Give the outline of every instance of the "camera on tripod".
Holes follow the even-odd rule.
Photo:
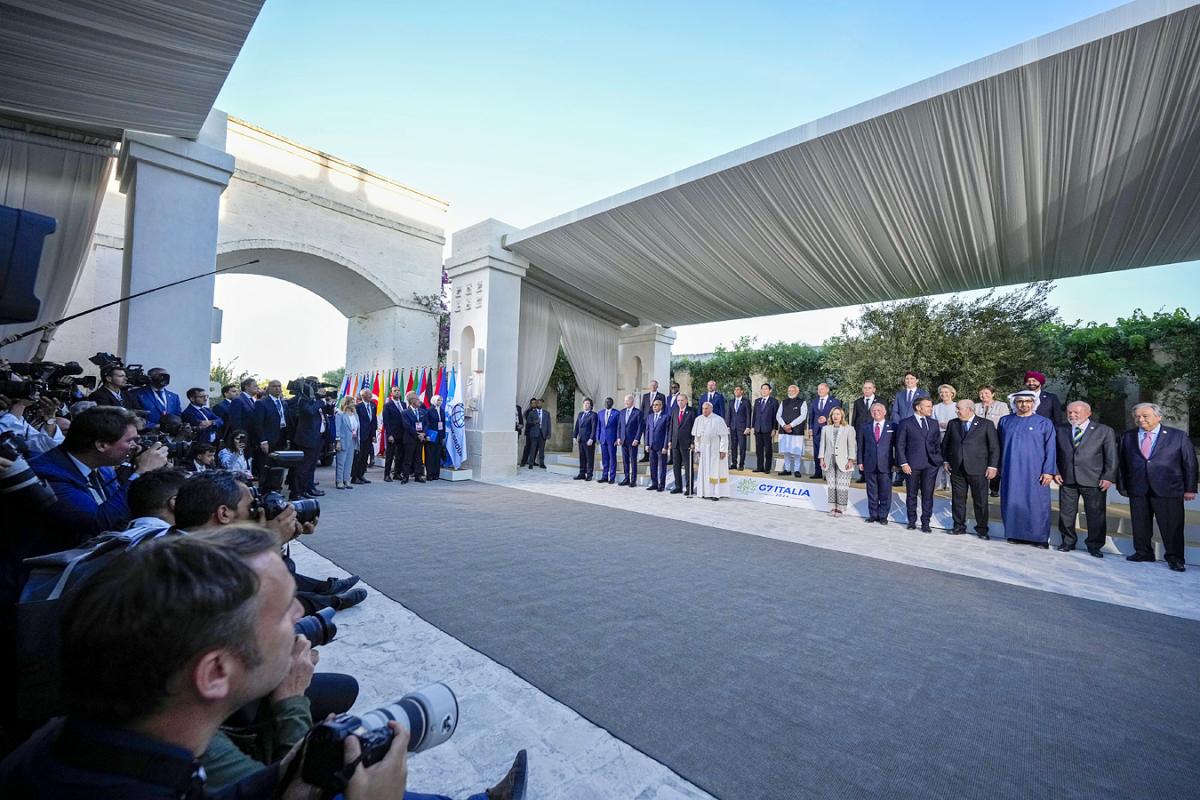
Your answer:
[[[361,766],[365,768],[384,759],[393,741],[393,733],[387,722],[395,720],[409,732],[408,751],[413,753],[428,750],[449,740],[456,730],[459,714],[457,699],[452,690],[440,681],[410,693],[389,704],[359,716],[344,714],[315,726],[308,736],[301,774],[305,783],[330,791],[343,791],[356,766],[345,765],[344,741],[347,736],[357,736],[361,745]]]
[[[286,468],[298,466],[305,458],[302,451],[276,451],[268,456],[269,465],[264,468],[258,486],[250,488],[253,497],[250,513],[256,516],[260,510],[264,511],[266,520],[272,520],[285,510],[289,503],[282,493]],[[296,512],[297,522],[302,524],[314,521],[320,514],[320,505],[316,499],[303,499],[290,502]]]
[[[122,369],[125,373],[128,388],[137,388],[150,385],[151,381],[141,364],[125,364],[120,357],[110,353],[100,352],[89,358],[89,362],[99,367],[102,376],[113,369]]]

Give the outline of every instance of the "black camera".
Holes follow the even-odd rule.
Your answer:
[[[361,765],[365,768],[383,759],[390,748],[394,736],[387,722],[396,721],[409,731],[408,752],[422,752],[443,743],[451,738],[457,726],[459,711],[457,700],[452,690],[439,681],[410,693],[389,704],[359,716],[344,714],[315,726],[308,736],[301,773],[305,783],[330,791],[343,791],[355,767],[345,765],[344,741],[347,736],[357,736],[361,745]]]
[[[130,364],[126,365],[120,357],[110,353],[98,352],[87,360],[99,367],[102,376],[106,374],[109,370],[118,368],[124,370],[128,389],[137,388],[147,386],[151,384],[150,380],[141,364]]]
[[[330,607],[321,610],[315,614],[305,616],[296,622],[295,627],[296,634],[301,635],[308,639],[313,647],[323,646],[335,638],[337,631],[337,627],[333,620],[335,609]]]
[[[289,503],[282,493],[286,467],[293,467],[299,465],[305,456],[299,451],[276,451],[268,456],[271,466],[264,467],[258,487],[251,487],[252,497],[251,514],[256,516],[260,510],[264,511],[268,521],[282,513]],[[297,522],[301,524],[311,522],[320,516],[320,505],[316,499],[303,499],[290,502],[296,512]]]
[[[57,498],[53,490],[39,477],[32,470],[24,458],[29,454],[24,441],[10,432],[4,432],[0,437],[0,458],[13,462],[7,467],[0,467],[0,497],[6,504],[10,503],[19,504],[32,509],[44,509],[54,504]]]
[[[9,364],[7,369],[0,373],[0,394],[13,398],[36,400],[44,396],[49,396],[63,404],[68,404],[82,398],[97,385],[95,376],[80,378],[83,368],[76,362],[57,363],[53,362],[24,362]]]
[[[147,434],[137,437],[137,444],[140,452],[159,444],[163,446],[165,455],[172,463],[186,460],[189,456],[192,443],[186,440],[176,439],[168,434]]]

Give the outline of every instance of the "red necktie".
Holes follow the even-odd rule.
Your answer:
[[[678,421],[681,425],[683,417],[683,410],[682,407],[679,413],[679,417]]]
[[[879,441],[881,434],[881,427],[879,423],[876,423],[874,427],[874,440],[876,443]]]

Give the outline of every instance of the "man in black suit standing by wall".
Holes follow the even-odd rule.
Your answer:
[[[1107,540],[1106,502],[1108,489],[1116,483],[1118,471],[1118,447],[1115,432],[1108,426],[1090,420],[1091,408],[1086,402],[1076,401],[1066,405],[1067,424],[1057,429],[1057,464],[1059,471],[1054,480],[1059,487],[1059,530],[1063,540],[1057,549],[1064,552],[1074,550],[1077,542],[1076,524],[1079,498],[1083,497],[1087,529],[1086,548],[1093,557],[1103,558],[1102,548]]]
[[[1135,552],[1126,559],[1135,562],[1152,562],[1156,560],[1152,544],[1153,526],[1156,521],[1162,538],[1165,558],[1172,571],[1185,572],[1184,503],[1195,499],[1197,487],[1197,460],[1194,447],[1184,431],[1161,425],[1162,411],[1156,404],[1142,403],[1134,407],[1133,416],[1138,428],[1126,432],[1121,439],[1118,476],[1120,493],[1129,497]]]
[[[769,473],[772,467],[773,457],[773,437],[778,425],[776,417],[779,409],[779,402],[771,396],[772,388],[769,383],[764,383],[760,388],[760,396],[753,404],[751,415],[751,426],[755,439],[756,461],[755,472]]]
[[[356,411],[359,421],[359,446],[355,453],[351,474],[351,484],[367,484],[372,482],[365,477],[368,460],[376,445],[378,409],[373,401],[371,389],[362,389],[359,394],[359,400],[356,405]]]
[[[687,396],[681,393],[675,393],[676,405],[670,410],[670,424],[668,446],[670,459],[673,469],[675,485],[670,493],[691,495],[691,487],[687,483],[683,471],[684,464],[691,461],[692,429],[695,418],[695,412],[687,403]]]
[[[744,470],[744,462],[747,448],[751,414],[751,402],[745,395],[744,388],[739,385],[734,387],[733,398],[728,401],[726,407],[726,421],[729,428],[731,437],[729,458],[731,470]]]
[[[969,489],[973,504],[976,535],[982,539],[989,539],[988,527],[989,519],[989,482],[998,472],[1000,453],[999,439],[995,426],[986,420],[975,417],[973,400],[961,399],[956,403],[957,417],[949,422],[941,446],[945,469],[949,472],[952,492],[953,534],[965,534],[967,493]]]
[[[532,398],[530,402],[531,407],[525,412],[525,425],[526,445],[522,465],[527,465],[531,470],[535,465],[545,470],[544,456],[545,444],[551,432],[552,424],[549,415],[542,407],[542,402],[540,398]]]
[[[897,443],[897,460],[906,479],[907,529],[912,530],[916,528],[918,490],[921,496],[921,531],[927,533],[931,532],[930,522],[937,471],[942,466],[942,457],[940,449],[940,429],[938,423],[931,418],[932,402],[927,395],[914,401],[913,414],[904,419],[898,426]]]

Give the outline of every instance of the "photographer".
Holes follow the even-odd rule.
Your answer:
[[[86,398],[98,405],[111,406],[117,406],[132,410],[138,407],[127,388],[128,382],[126,371],[123,366],[112,365],[102,368],[101,373],[102,385],[90,394]]]
[[[316,395],[317,386],[314,379],[299,379],[290,383],[288,387],[294,395],[289,404],[294,410],[295,423],[291,438],[293,447],[303,452],[304,458],[300,465],[293,469],[289,475],[290,500],[319,497],[326,494],[315,486],[315,471],[324,443],[322,428],[324,420],[323,403]]]
[[[278,542],[264,531],[250,555],[239,555],[211,536],[166,537],[136,549],[90,580],[68,603],[63,628],[63,690],[70,714],[48,723],[0,765],[0,796],[78,799],[205,798],[205,774],[196,760],[209,746],[219,726],[237,710],[268,695],[283,683],[292,667],[296,638],[294,624],[302,614],[286,569],[278,554]],[[405,789],[407,732],[392,722],[395,744],[378,764],[354,770],[345,798],[401,798]],[[246,799],[301,795],[291,791],[315,791],[296,781],[282,786],[296,751],[282,761],[247,777],[216,796]],[[350,737],[345,746],[347,764],[359,756],[358,741]]]
[[[30,454],[45,453],[63,442],[65,436],[56,421],[57,405],[52,398],[44,397],[34,400],[17,399],[12,401],[0,395],[0,408],[4,409],[0,417],[0,433],[9,433],[23,441]],[[37,424],[31,424],[26,417],[27,411],[33,405],[32,413]]]
[[[165,414],[182,415],[182,408],[179,396],[167,388],[170,381],[170,375],[162,367],[156,367],[147,371],[146,375],[149,381],[149,385],[141,387],[132,393],[133,398],[138,407],[147,412],[147,424],[152,427],[158,425],[161,416]]]
[[[248,482],[253,482],[254,478],[249,461],[249,438],[246,430],[236,429],[230,429],[217,455],[217,460],[220,468],[231,471]]]
[[[179,469],[166,467],[148,473],[130,485],[128,499],[132,518],[126,530],[130,532],[146,530],[153,531],[156,537],[168,532],[175,524],[174,510],[177,494],[188,478],[188,473]]]

